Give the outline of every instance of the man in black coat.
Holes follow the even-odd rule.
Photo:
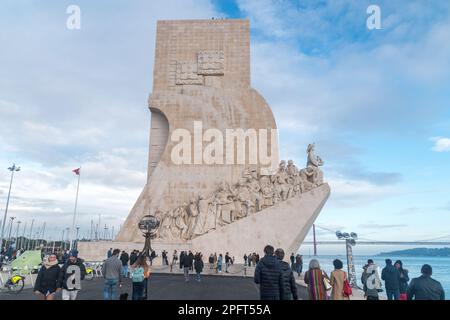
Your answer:
[[[256,266],[255,270],[254,279],[255,283],[260,284],[260,300],[280,300],[284,292],[283,273],[280,262],[278,260],[274,255],[274,248],[268,244],[264,249],[265,256],[260,260]]]
[[[283,277],[283,284],[284,290],[281,297],[281,300],[298,300],[297,288],[294,275],[289,263],[283,261],[285,254],[283,249],[279,248],[275,252],[276,257],[279,261],[281,265]]]
[[[194,259],[195,259],[194,255],[190,250],[188,255],[191,261],[190,268],[191,271],[193,271],[193,267]]]
[[[191,251],[189,251],[189,254],[184,254],[182,259],[182,263],[184,270],[185,282],[189,282],[189,270],[192,268],[193,264],[193,258],[190,256],[193,255]]]
[[[137,261],[138,255],[136,251],[137,250],[133,250],[131,254],[130,255],[129,259],[130,265],[131,266]]]
[[[381,277],[385,282],[386,293],[388,300],[400,300],[400,274],[397,268],[394,267],[391,259],[385,259],[386,267],[382,271],[382,275]]]
[[[429,264],[424,264],[421,269],[422,276],[412,279],[412,280],[407,290],[407,296],[408,300],[416,299],[414,300],[445,300],[445,293],[441,284],[441,283],[431,278],[432,272],[432,268]]]

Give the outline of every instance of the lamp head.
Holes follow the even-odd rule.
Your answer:
[[[357,240],[358,238],[357,234],[353,232],[351,232],[350,235],[353,239]]]
[[[341,231],[337,231],[336,234],[336,235],[338,239],[342,239],[343,237],[342,232]]]
[[[151,215],[147,215],[142,218],[138,224],[139,229],[145,234],[152,234],[156,233],[156,231],[160,224],[160,222],[155,216]]]

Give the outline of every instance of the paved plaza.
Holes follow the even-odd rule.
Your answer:
[[[184,280],[184,276],[179,274],[152,274],[148,286],[148,300],[255,300],[259,299],[259,293],[258,286],[254,283],[252,278],[237,277],[231,276],[204,276],[200,283],[194,280],[194,276],[191,274],[191,280],[188,284]],[[78,300],[103,300],[103,278],[94,278],[92,281],[82,281],[82,289],[79,293]],[[0,292],[0,300],[37,300],[30,288],[26,288],[21,294],[11,294],[4,292]],[[122,290],[129,293],[129,297],[131,300],[131,280],[126,278]],[[306,289],[298,284],[298,291],[300,299],[305,299],[307,295]],[[61,300],[61,295],[59,292],[56,299]]]

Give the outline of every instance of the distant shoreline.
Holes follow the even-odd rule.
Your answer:
[[[417,248],[401,250],[388,252],[382,252],[376,255],[377,256],[389,256],[393,255],[397,256],[410,257],[450,257],[450,248],[445,247],[447,248]]]

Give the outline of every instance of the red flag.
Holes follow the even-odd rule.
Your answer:
[[[78,168],[71,171],[73,172],[77,175],[80,175],[80,169],[82,168]]]

